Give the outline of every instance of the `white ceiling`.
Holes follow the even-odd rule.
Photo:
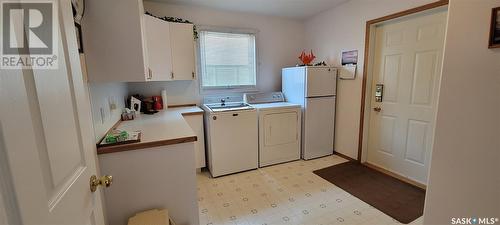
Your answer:
[[[175,4],[199,6],[222,10],[251,13],[276,16],[284,17],[301,20],[308,18],[323,11],[334,7],[348,0],[153,0],[159,2],[163,2]]]

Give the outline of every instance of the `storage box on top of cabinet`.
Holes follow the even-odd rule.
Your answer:
[[[135,82],[181,80],[195,80],[195,45],[192,24],[172,23],[155,18],[144,14],[143,0],[86,0],[86,14],[82,22],[83,47],[87,65],[89,82]]]

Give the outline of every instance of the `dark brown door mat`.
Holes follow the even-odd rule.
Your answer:
[[[409,184],[370,168],[356,162],[351,161],[314,171],[315,174],[330,182],[363,201],[402,223],[407,224],[423,215],[423,211],[425,198],[425,190]]]

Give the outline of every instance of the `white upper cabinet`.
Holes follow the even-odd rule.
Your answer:
[[[88,78],[89,82],[135,82],[181,80],[195,80],[195,62],[193,28],[193,24],[170,23],[144,14],[143,0],[86,0],[86,14],[82,23],[83,47],[87,64]]]
[[[151,71],[151,77],[150,75],[152,81],[162,81],[171,80],[171,74],[173,73],[172,66],[171,42],[170,33],[170,27],[168,22],[162,20],[148,15],[144,15],[146,35],[147,48],[149,67]]]
[[[195,62],[194,45],[195,47],[193,28],[193,24],[175,23],[165,21],[148,15],[144,15],[146,32],[148,58],[149,62],[149,68],[151,71],[151,81],[157,81],[180,80],[191,80],[195,79]]]
[[[86,6],[85,15],[82,22],[82,27],[83,49],[85,54],[88,77],[89,81],[94,82],[125,81],[146,81],[148,76],[148,66],[147,57],[144,46],[145,40],[143,30],[143,7],[142,0],[108,0],[104,1],[100,0],[86,0]]]
[[[193,28],[193,24],[175,23],[170,23],[171,41],[172,51],[173,79],[176,80],[190,80],[195,79],[195,52],[194,45],[195,47]]]

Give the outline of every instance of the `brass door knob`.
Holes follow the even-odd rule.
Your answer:
[[[90,179],[90,188],[91,192],[95,192],[96,191],[98,186],[103,186],[107,188],[107,187],[111,186],[113,181],[113,177],[109,175],[106,175],[99,178],[98,179],[96,175],[92,175]]]
[[[373,110],[377,112],[381,112],[381,108],[379,107],[374,107]]]

